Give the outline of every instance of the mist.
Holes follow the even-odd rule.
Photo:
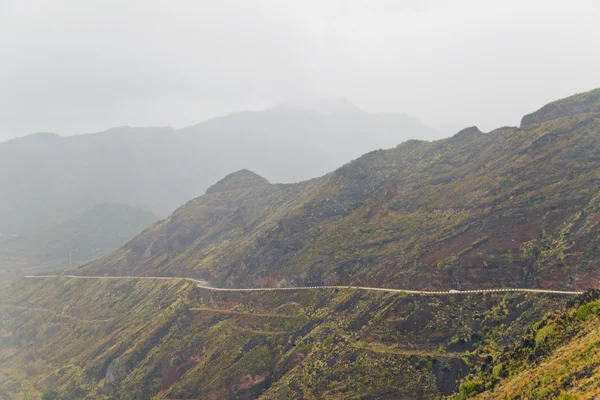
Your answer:
[[[507,1],[494,3],[474,1],[314,1],[292,2],[264,1],[148,1],[0,0],[0,45],[3,51],[0,66],[0,141],[44,130],[66,135],[100,131],[115,126],[169,126],[180,128],[237,110],[261,110],[279,103],[326,97],[347,97],[365,111],[406,113],[449,135],[466,126],[477,125],[484,131],[506,125],[517,125],[522,115],[549,101],[596,87],[600,82],[600,52],[594,50],[600,36],[600,9],[597,1]]]

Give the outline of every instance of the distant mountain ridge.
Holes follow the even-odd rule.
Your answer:
[[[150,127],[146,128],[118,127],[100,133],[63,137],[50,133],[40,133],[0,143],[0,187],[5,189],[0,191],[0,232],[8,234],[23,234],[42,231],[100,203],[116,203],[142,207],[158,215],[167,215],[180,205],[204,192],[208,186],[231,171],[248,168],[264,176],[272,182],[296,182],[321,175],[369,150],[393,146],[410,138],[435,139],[439,134],[413,118],[398,114],[372,114],[356,109],[325,113],[313,110],[293,108],[274,108],[262,111],[240,112],[209,120],[186,128]]]
[[[435,142],[409,140],[392,149],[371,152],[319,178],[295,184],[267,184],[264,179],[246,170],[228,176],[222,182],[236,182],[227,190],[212,190],[180,207],[175,213],[112,254],[79,270],[79,274],[198,276],[220,286],[294,286],[340,284],[428,289],[503,287],[586,288],[600,284],[600,238],[596,233],[600,224],[600,112],[594,112],[598,104],[597,90],[552,103],[567,114],[528,125],[525,129],[505,127],[485,134],[475,127],[464,129],[453,137]],[[560,105],[575,102],[583,104],[579,115]]]
[[[158,218],[150,213],[135,207],[113,204],[100,204],[46,231],[30,235],[8,238],[0,242],[0,271],[9,271],[11,276],[45,270],[60,268],[67,268],[71,262],[75,266],[92,261],[119,247],[151,225]]]

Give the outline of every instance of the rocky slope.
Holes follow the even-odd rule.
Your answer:
[[[76,271],[80,274],[172,275],[208,278],[214,285],[237,286],[274,286],[339,283],[431,289],[500,287],[587,288],[600,284],[600,239],[597,234],[600,221],[600,89],[553,103],[526,118],[521,128],[501,128],[486,134],[471,127],[448,139],[432,142],[408,141],[392,149],[371,152],[318,179],[290,185],[272,184],[248,171],[234,173],[114,253]]]
[[[569,400],[597,398],[600,393],[600,301],[600,291],[593,290],[568,302],[566,307],[548,313],[535,323],[531,325],[521,337],[516,337],[513,343],[500,351],[490,351],[488,362],[464,381],[455,397],[458,400],[471,397],[483,399],[556,399]]]
[[[152,214],[139,208],[113,204],[101,204],[46,231],[37,234],[7,239],[0,242],[0,274],[12,277],[48,270],[69,268],[70,261],[75,266],[92,261],[120,247],[152,224],[157,218]]]
[[[133,279],[122,280],[26,279],[0,291],[0,398],[18,400],[55,392],[60,400],[145,399],[382,399],[415,398],[432,399],[455,393],[461,380],[492,363],[488,358],[527,333],[528,326],[541,318],[545,312],[563,306],[565,298],[526,294],[431,296],[391,294],[350,290],[324,290],[269,292],[214,292],[177,279],[164,281]]]

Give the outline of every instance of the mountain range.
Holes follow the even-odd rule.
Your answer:
[[[0,398],[20,400],[35,397],[65,400],[152,399],[442,399],[591,399],[600,395],[600,268],[600,88],[554,102],[523,118],[520,127],[505,127],[485,133],[472,126],[447,139],[430,142],[411,140],[387,150],[372,151],[320,177],[294,183],[271,183],[269,177],[248,168],[229,173],[166,218],[155,223],[119,249],[64,275],[16,280],[0,290]],[[583,294],[538,293],[521,291],[466,293],[461,289],[527,287],[581,290]],[[445,290],[444,294],[393,292],[344,287],[348,285]],[[290,288],[308,285],[310,289],[235,291],[216,288]],[[213,287],[203,287],[182,277],[207,279]],[[143,276],[173,277],[169,279],[147,279]],[[339,288],[318,288],[333,283]],[[87,275],[86,280],[69,275]]]
[[[485,134],[472,126],[450,138],[431,142],[410,140],[388,150],[372,151],[322,177],[294,184],[274,184],[247,169],[232,173],[209,188],[204,195],[189,202],[115,252],[78,270],[82,274],[189,276],[206,279],[218,286],[295,286],[341,284],[428,289],[503,287],[584,288],[600,284],[600,241],[597,233],[600,222],[600,89],[558,101],[524,117],[520,127],[504,127]]]
[[[41,232],[100,203],[114,203],[141,207],[157,215],[168,215],[178,206],[204,192],[209,185],[227,173],[243,168],[249,168],[276,182],[295,182],[319,176],[359,156],[367,150],[393,146],[407,139],[433,139],[440,134],[413,118],[400,114],[379,114],[363,112],[345,99],[334,99],[311,106],[283,105],[263,111],[237,112],[181,129],[154,127],[141,128],[121,127],[98,133],[63,137],[52,133],[40,133],[0,143],[0,198],[0,234],[7,235]]]

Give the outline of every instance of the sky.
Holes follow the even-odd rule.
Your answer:
[[[41,131],[66,135],[100,131],[115,126],[171,126],[179,128],[234,111],[264,109],[283,101],[329,97],[347,97],[365,111],[407,113],[434,127],[450,132],[474,124],[484,131],[507,125],[518,125],[521,117],[556,99],[600,87],[600,0],[514,0],[494,1],[472,0],[369,0],[306,0],[300,1],[266,0],[0,0],[0,140]]]

